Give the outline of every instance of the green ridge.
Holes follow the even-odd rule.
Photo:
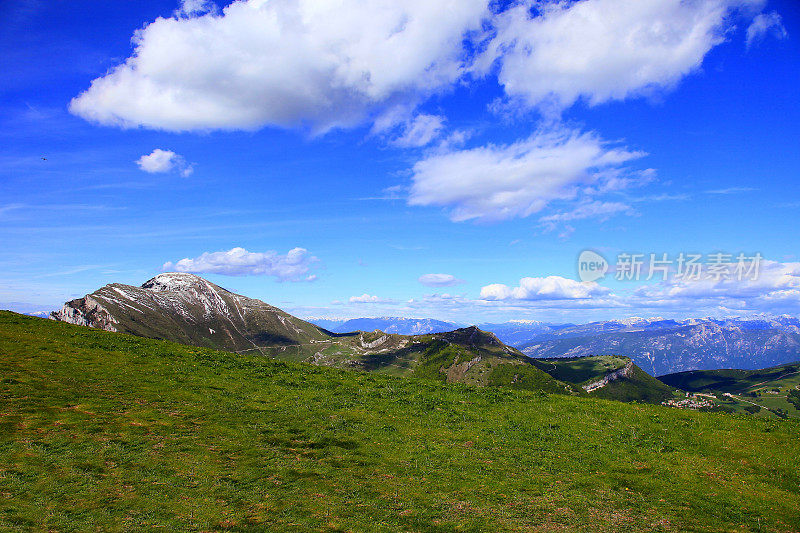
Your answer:
[[[688,391],[715,395],[718,400],[718,409],[725,412],[745,412],[761,417],[800,418],[800,367],[800,363],[793,363],[757,370],[726,369],[683,372],[662,376],[659,379],[668,385]]]

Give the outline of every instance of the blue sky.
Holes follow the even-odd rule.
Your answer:
[[[20,1],[0,5],[0,65],[5,73],[0,95],[0,306],[20,311],[49,310],[113,281],[138,285],[165,269],[190,270],[236,292],[259,298],[301,316],[411,316],[475,322],[515,319],[576,322],[630,316],[692,316],[800,312],[800,261],[796,228],[800,215],[800,45],[800,6],[791,1],[715,0],[583,1],[559,4],[462,2],[340,2],[340,8],[304,0],[236,2],[232,5],[194,1],[125,3]],[[758,280],[615,281],[612,274],[595,284],[577,282],[577,256],[583,249],[595,249],[613,263],[619,253],[760,253],[766,262]]]

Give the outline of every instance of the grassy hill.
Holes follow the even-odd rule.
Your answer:
[[[659,377],[661,381],[671,386],[678,387],[686,391],[712,394],[717,397],[722,410],[736,412],[746,412],[764,417],[782,417],[800,418],[800,363],[794,363],[758,370],[740,370],[736,369],[681,372]]]
[[[480,385],[513,383],[514,387],[573,394],[575,390],[531,365],[530,359],[520,352],[503,344],[494,334],[484,332],[473,326],[443,333],[410,336],[385,333],[379,330],[338,334],[327,331],[263,302],[233,293],[196,275],[183,273],[165,273],[148,280],[140,287],[118,284],[107,285],[82,298],[68,302],[51,316],[57,320],[122,333],[239,353],[259,354],[290,362],[308,362],[318,365],[346,369],[367,370],[386,374],[425,377],[450,382],[460,382]]]
[[[794,421],[718,415],[505,388],[479,387],[277,361],[251,354],[232,354],[5,313],[0,313],[0,530],[101,530],[362,531],[796,531],[800,529],[800,460],[797,453],[800,425]]]
[[[388,335],[378,331],[371,334],[358,334],[367,341],[377,338],[385,340],[377,353],[373,350],[362,355],[346,355],[349,365],[366,370],[400,376],[420,377],[453,383],[457,382],[481,386],[507,386],[513,388],[567,394],[578,394],[580,390],[552,377],[535,366],[533,361],[517,350],[504,344],[492,334],[472,326],[444,333],[413,336]]]
[[[594,356],[542,359],[532,360],[534,365],[556,379],[574,386],[579,389],[590,386],[589,396],[594,397],[627,402],[632,401],[659,404],[676,395],[676,390],[646,373],[633,363],[629,357],[613,356]],[[624,369],[620,376],[599,387],[592,388],[591,384],[610,374]]]

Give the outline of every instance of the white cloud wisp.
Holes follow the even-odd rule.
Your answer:
[[[425,274],[419,277],[418,280],[421,284],[431,287],[444,287],[457,285],[464,282],[451,274],[431,273],[433,274]]]

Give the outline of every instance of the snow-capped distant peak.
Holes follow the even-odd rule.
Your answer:
[[[637,325],[650,322],[649,320],[641,317],[629,317],[624,319],[619,319],[611,321],[611,322],[627,326]]]
[[[193,274],[185,273],[164,273],[156,276],[143,284],[142,288],[156,292],[167,291],[178,291],[185,290],[192,287],[205,286],[207,282],[200,277]]]

